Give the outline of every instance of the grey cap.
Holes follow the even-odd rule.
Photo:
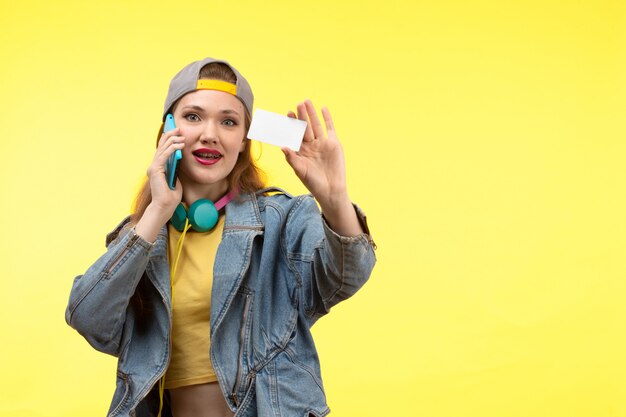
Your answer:
[[[198,81],[201,68],[210,63],[221,63],[226,65],[234,72],[236,79],[235,89],[228,92],[235,95],[244,105],[248,111],[251,117],[254,97],[250,86],[246,79],[232,66],[227,61],[210,58],[205,58],[202,60],[193,62],[184,67],[181,71],[176,74],[170,83],[167,96],[165,102],[163,114],[163,121],[174,103],[186,94],[198,90]],[[206,88],[222,90],[222,88],[214,88],[208,87]]]

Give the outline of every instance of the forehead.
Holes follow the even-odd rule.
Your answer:
[[[200,107],[208,111],[214,111],[233,110],[243,116],[244,112],[244,107],[240,100],[231,94],[222,91],[214,90],[198,90],[186,94],[179,100],[178,108],[182,108],[186,106],[195,106]]]

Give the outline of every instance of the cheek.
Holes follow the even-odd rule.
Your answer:
[[[189,143],[193,137],[194,137],[199,133],[199,129],[194,127],[186,126],[184,127],[179,127],[180,129],[180,136],[183,136],[185,139],[185,143]]]
[[[181,129],[181,131],[180,136],[184,137],[184,140],[185,144],[184,151],[190,151],[191,148],[194,143],[201,133],[202,132],[197,129],[191,128],[189,127],[185,127],[187,128]]]
[[[243,131],[234,132],[230,135],[228,141],[230,145],[229,146],[231,152],[236,153],[241,153],[245,149],[245,145],[247,140],[245,136],[245,132]]]

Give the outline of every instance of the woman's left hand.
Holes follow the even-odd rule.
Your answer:
[[[321,108],[327,134],[325,132],[321,122],[311,101],[307,100],[303,103],[299,103],[297,107],[297,118],[307,122],[307,126],[301,146],[297,152],[285,147],[281,148],[285,155],[288,162],[298,177],[320,204],[324,208],[331,208],[343,205],[349,200],[347,190],[345,161],[342,147],[337,137],[331,115],[327,108]],[[296,114],[290,110],[288,117],[296,118]]]
[[[347,192],[345,160],[342,147],[337,137],[330,113],[327,108],[321,108],[326,128],[326,135],[311,100],[306,100],[297,106],[297,118],[308,123],[300,150],[296,152],[286,147],[281,148],[285,154],[286,158],[298,177],[319,203],[329,226],[337,233],[344,236],[355,236],[364,232],[361,226]],[[291,110],[287,115],[295,119],[296,115]]]

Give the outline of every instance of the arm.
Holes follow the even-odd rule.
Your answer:
[[[345,160],[343,150],[336,134],[333,121],[327,108],[322,109],[326,130],[326,134],[310,99],[297,105],[297,118],[308,122],[300,150],[296,152],[287,148],[282,149],[288,162],[298,177],[313,195],[322,208],[323,216],[320,216],[315,203],[311,200],[301,204],[295,209],[299,214],[292,218],[304,217],[305,221],[287,230],[296,230],[287,239],[288,245],[313,244],[314,250],[310,265],[312,278],[309,292],[306,296],[307,309],[310,313],[319,315],[327,313],[332,306],[354,294],[368,279],[376,260],[374,253],[375,246],[368,229],[365,217],[359,208],[351,203],[347,190]],[[299,249],[288,248],[289,253],[297,254]],[[308,260],[305,256],[299,256],[300,260],[306,264]],[[289,117],[296,118],[295,112],[288,112]],[[298,256],[293,256],[291,261],[297,261]],[[301,270],[304,276],[308,275],[306,271]]]
[[[182,185],[178,180],[175,190],[170,190],[164,176],[166,159],[176,150],[184,148],[184,137],[179,136],[181,130],[177,128],[162,135],[160,139],[152,162],[147,171],[150,183],[152,200],[135,227],[131,228],[127,217],[107,238],[107,251],[82,275],[77,276],[74,280],[65,316],[66,322],[84,336],[95,349],[116,356],[120,353],[120,343],[130,300],[134,294],[147,265],[150,252],[159,230],[169,219],[182,197]]]
[[[121,346],[119,346],[125,321],[127,308],[148,262],[148,255],[152,245],[137,234],[134,229],[126,228],[112,242],[108,242],[107,251],[90,266],[84,274],[76,277],[73,283],[65,315],[66,322],[80,333],[95,349],[115,356],[119,355]],[[127,222],[127,217],[120,226]]]
[[[369,233],[365,216],[358,206],[352,206],[352,210],[365,231],[355,236],[341,236],[332,229],[321,215],[314,200],[308,196],[301,196],[288,215],[285,239],[286,249],[291,267],[301,278],[303,285],[303,301],[307,314],[314,320],[329,312],[333,306],[355,294],[368,280],[376,260],[373,241]]]

